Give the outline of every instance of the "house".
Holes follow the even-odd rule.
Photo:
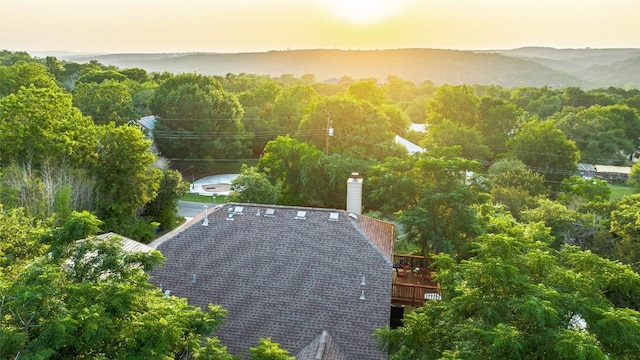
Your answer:
[[[105,233],[95,236],[98,238],[104,240],[110,239],[115,237],[120,239],[122,248],[126,252],[132,253],[135,252],[143,252],[147,253],[155,249],[145,244],[139,242],[117,234],[112,232],[107,232],[109,233]]]
[[[136,124],[140,127],[149,139],[153,139],[153,130],[154,130],[157,119],[154,115],[148,115],[150,116],[145,116],[137,120],[136,119]]]
[[[394,141],[398,144],[403,146],[407,151],[410,154],[420,153],[425,151],[423,148],[398,135],[396,135]]]
[[[595,176],[600,179],[615,183],[623,183],[627,181],[630,174],[631,167],[620,166],[602,165],[593,165],[596,171]]]
[[[269,338],[298,359],[386,359],[386,354],[377,350],[372,333],[390,323],[394,225],[345,210],[251,204],[229,203],[204,211],[180,231],[153,244],[166,258],[165,264],[151,273],[151,282],[174,295],[187,298],[190,304],[204,308],[210,303],[222,305],[228,311],[225,322],[216,334],[232,355],[246,354],[249,348],[257,345],[260,338]],[[350,179],[351,186],[362,189],[362,180]]]

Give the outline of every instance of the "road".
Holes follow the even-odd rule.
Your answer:
[[[190,202],[188,201],[178,201],[178,216],[185,217],[189,217],[191,218],[196,216],[203,211],[203,206],[208,206],[209,208],[213,207],[213,202],[211,203]]]

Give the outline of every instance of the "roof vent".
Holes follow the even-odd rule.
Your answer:
[[[170,296],[171,292],[170,290],[165,290],[164,293],[164,298],[168,298]]]
[[[271,208],[269,208],[265,210],[265,215],[263,216],[268,217],[274,217],[275,215],[274,216],[275,212],[275,209]]]
[[[357,220],[357,215],[356,215],[353,213],[349,213],[349,215],[347,215],[355,220]]]
[[[244,209],[244,207],[240,206],[236,206],[234,209],[234,214],[242,214]]]
[[[204,226],[208,226],[209,222],[208,220],[208,216],[207,211],[208,213],[208,208],[205,204],[203,207],[204,218],[203,221],[201,225]]]
[[[297,211],[297,213],[295,219],[306,219],[306,211]]]
[[[339,217],[339,213],[335,212],[331,212],[329,215],[329,221],[338,221]]]
[[[228,213],[226,220],[233,221],[234,221],[234,213],[232,212],[230,213]]]
[[[257,209],[256,216],[260,216],[261,214],[261,213],[260,209]]]
[[[364,300],[366,299],[365,295],[365,291],[363,290],[362,290],[360,298],[360,300]]]

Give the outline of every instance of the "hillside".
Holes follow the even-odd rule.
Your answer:
[[[70,55],[62,55],[63,59],[78,62],[85,62],[94,59],[106,64],[124,68],[139,67],[151,72],[169,71],[175,73],[195,72],[204,74],[215,75],[246,73],[263,74],[277,77],[283,74],[298,76],[305,74],[315,74],[319,81],[347,76],[357,79],[371,77],[383,80],[390,74],[419,83],[429,79],[437,84],[494,84],[506,87],[529,86],[547,86],[557,88],[572,86],[587,88],[615,86],[625,86],[640,87],[640,81],[637,69],[640,65],[640,49],[576,49],[522,48],[511,50],[481,51],[466,51],[431,49],[361,50],[300,50],[226,54],[221,53],[144,54]]]

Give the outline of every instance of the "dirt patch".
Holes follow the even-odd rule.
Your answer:
[[[208,184],[210,185],[205,185],[201,188],[205,191],[213,193],[222,192],[226,192],[230,191],[232,185],[228,184]]]

